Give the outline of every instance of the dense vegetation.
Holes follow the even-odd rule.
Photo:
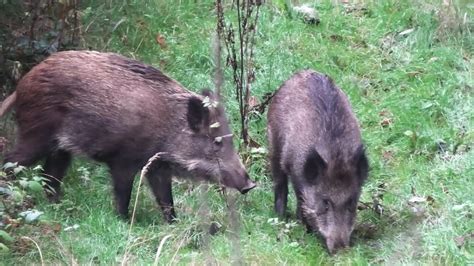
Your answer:
[[[136,221],[129,232],[130,224],[118,218],[115,212],[107,168],[79,157],[63,182],[64,198],[59,204],[51,204],[36,192],[41,179],[37,177],[37,169],[19,169],[23,181],[2,181],[2,185],[16,188],[16,201],[3,195],[0,211],[5,219],[0,224],[1,262],[7,264],[53,263],[152,264],[158,256],[160,263],[172,264],[205,263],[229,264],[235,262],[258,265],[291,264],[458,264],[474,263],[474,200],[472,192],[474,171],[474,69],[473,6],[460,2],[456,8],[444,6],[437,1],[359,1],[355,4],[343,4],[336,1],[312,1],[322,22],[317,25],[306,24],[299,16],[289,12],[284,0],[268,3],[261,9],[255,47],[256,76],[251,93],[261,101],[266,93],[273,91],[294,72],[309,67],[331,76],[348,95],[359,119],[370,160],[371,172],[364,189],[352,249],[330,257],[319,239],[308,233],[293,217],[287,221],[277,219],[273,211],[272,185],[265,158],[266,114],[253,111],[249,125],[253,148],[240,149],[250,175],[260,185],[247,195],[238,197],[235,210],[231,204],[233,193],[225,196],[213,188],[177,179],[174,183],[174,195],[179,221],[171,225],[165,223],[148,189],[144,187],[140,190]],[[213,1],[81,1],[82,46],[96,50],[117,52],[156,66],[191,90],[213,87],[212,76],[213,70],[211,40],[216,24]],[[231,80],[231,71],[226,69],[224,91],[226,106],[235,131],[239,129],[239,117]],[[29,223],[25,220],[28,213],[15,216],[16,212],[34,210]],[[206,223],[214,222],[215,235],[209,235]],[[209,208],[210,216],[198,215],[203,208]],[[292,195],[290,205],[293,211],[295,201]]]

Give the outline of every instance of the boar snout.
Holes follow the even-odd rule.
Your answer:
[[[249,191],[256,187],[256,183],[251,180],[250,179],[246,173],[246,181],[244,186],[240,189],[238,189],[241,194],[245,194]]]
[[[330,254],[334,254],[340,250],[349,247],[349,243],[350,237],[348,236],[339,236],[335,237],[330,237],[326,238],[326,245],[328,250]]]
[[[255,187],[256,183],[251,180],[249,176],[244,167],[239,160],[237,166],[232,166],[226,169],[222,169],[222,175],[223,177],[222,182],[224,186],[233,188],[239,191],[240,193],[245,194]]]
[[[256,186],[256,183],[251,180],[246,172],[242,173],[244,174],[240,174],[232,173],[227,171],[223,171],[224,179],[223,177],[223,182],[222,182],[224,186],[233,188],[239,191],[240,193],[245,194]]]

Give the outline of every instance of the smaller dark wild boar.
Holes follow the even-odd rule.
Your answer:
[[[45,159],[44,171],[56,193],[50,196],[55,198],[60,188],[60,183],[70,163],[72,153],[84,155],[106,164],[111,171],[118,212],[127,217],[134,176],[156,152],[162,153],[159,160],[154,163],[147,176],[150,185],[167,221],[171,222],[175,217],[172,195],[171,179],[174,175],[214,181],[245,193],[256,185],[251,181],[233,146],[232,135],[221,104],[217,104],[218,98],[208,90],[201,95],[190,92],[155,68],[116,54],[85,51],[69,51],[54,54],[35,67],[20,80],[15,92],[0,107],[0,116],[11,107],[15,107],[18,126],[17,145],[5,158],[5,162],[17,162],[21,165],[29,166],[41,159]]]
[[[359,127],[346,96],[332,81],[329,77],[310,70],[306,70],[295,74],[281,86],[272,99],[268,113],[268,136],[270,148],[270,157],[274,186],[275,211],[281,216],[285,215],[287,205],[288,185],[288,178],[291,179],[297,199],[297,215],[311,230],[318,231],[325,238],[327,247],[330,253],[348,246],[356,215],[357,205],[363,183],[368,174],[368,164],[361,139]]]

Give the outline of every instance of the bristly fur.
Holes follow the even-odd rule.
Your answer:
[[[165,75],[159,70],[151,66],[142,63],[136,60],[128,58],[114,54],[110,54],[109,59],[110,57],[110,63],[119,67],[123,69],[123,70],[127,70],[133,73],[138,75],[147,80],[157,82],[161,84],[165,84],[175,82],[175,81]]]
[[[82,154],[108,165],[113,178],[118,211],[123,216],[127,215],[134,175],[156,152],[163,155],[150,172],[148,180],[167,220],[171,221],[175,217],[171,193],[171,176],[197,177],[217,182],[245,193],[255,186],[249,178],[234,149],[231,138],[225,138],[216,146],[215,137],[232,135],[222,106],[203,107],[203,100],[207,97],[215,97],[210,91],[202,95],[191,92],[156,68],[116,54],[87,51],[67,51],[54,54],[35,67],[20,80],[14,94],[7,99],[14,99],[18,127],[18,143],[13,151],[7,153],[6,160],[28,166],[45,158],[45,175],[55,177],[49,179],[49,185],[58,191],[60,182],[70,163],[72,154]],[[219,122],[219,127],[211,128],[212,123]],[[5,103],[5,108],[14,105]]]
[[[311,70],[304,70],[295,74],[281,86],[275,94],[269,107],[268,116],[268,133],[270,158],[274,183],[275,201],[275,210],[280,215],[284,215],[286,211],[289,178],[292,182],[297,198],[297,215],[313,229],[317,229],[327,240],[328,248],[332,251],[347,244],[355,216],[355,206],[359,197],[362,185],[367,176],[368,164],[365,154],[357,121],[346,96],[333,82],[329,77]],[[351,209],[350,213],[344,212]]]

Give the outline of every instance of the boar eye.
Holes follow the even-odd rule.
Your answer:
[[[321,203],[322,203],[320,207],[319,206],[317,215],[324,215],[329,211],[330,205],[330,201],[327,199],[322,199]]]
[[[214,145],[218,147],[221,147],[222,145],[222,141],[214,141]]]
[[[330,203],[328,199],[323,199],[323,206],[325,211],[328,211],[330,206]]]

